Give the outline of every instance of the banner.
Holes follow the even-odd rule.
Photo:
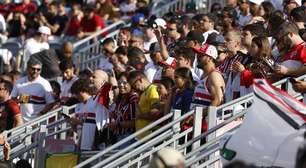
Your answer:
[[[262,80],[255,80],[254,87],[254,102],[250,108],[248,109],[242,124],[234,134],[225,143],[221,152],[222,157],[225,159],[223,163],[228,163],[228,161],[240,160],[258,166],[268,167],[271,166],[276,166],[289,168],[295,166],[296,155],[299,145],[303,143],[304,141],[303,135],[305,131],[306,115],[306,106],[286,93],[272,86],[267,81],[260,79]]]

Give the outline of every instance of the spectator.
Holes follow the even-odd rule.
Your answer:
[[[1,132],[5,130],[9,130],[15,127],[17,127],[23,124],[23,120],[21,114],[19,104],[18,106],[17,102],[10,98],[10,95],[13,88],[13,86],[11,82],[5,80],[1,80],[0,83],[0,87],[1,91],[0,96],[0,108],[1,110],[0,115],[1,113],[0,122],[0,127]]]
[[[81,21],[80,26],[79,32],[78,34],[78,38],[83,38],[89,36],[99,30],[104,28],[105,27],[104,20],[94,12],[94,8],[90,6],[86,6],[88,7],[84,8],[84,16]]]
[[[32,16],[36,13],[37,9],[37,7],[35,3],[31,2],[31,0],[22,0],[20,4],[16,4],[16,5],[13,10],[15,12],[19,12],[23,14],[28,17]]]
[[[50,84],[53,91],[52,93],[53,99],[54,97],[53,109],[56,109],[60,107],[61,105],[61,101],[60,97],[61,91],[61,85],[56,81],[50,81]]]
[[[275,10],[276,10],[274,6],[271,2],[267,1],[263,1],[265,2],[262,2],[259,8],[259,15],[265,19],[266,22],[268,19]]]
[[[131,33],[132,33],[130,28],[128,27],[123,27],[125,28],[121,28],[119,31],[118,36],[118,44],[119,46],[123,46],[127,47],[129,46],[129,42],[131,37]]]
[[[305,43],[298,33],[299,33],[298,28],[294,23],[288,22],[284,22],[279,28],[277,35],[275,37],[278,44],[279,49],[285,51],[286,53],[285,55],[281,57],[280,61],[279,61],[281,65],[276,66],[275,70],[277,74],[291,76],[299,76],[305,74],[306,70],[306,67],[304,66],[306,62],[306,47]]]
[[[301,0],[283,0],[283,2],[284,12],[289,16],[291,11],[295,8],[296,8],[301,5]]]
[[[64,30],[64,33],[68,40],[75,41],[78,34],[78,32],[81,26],[81,21],[84,15],[82,9],[81,11],[81,6],[78,4],[74,4],[72,7],[72,12],[71,16],[70,16],[68,21]]]
[[[138,102],[138,95],[132,89],[129,83],[128,84],[126,73],[123,73],[119,78],[118,82],[119,90],[119,94],[115,102],[116,105],[113,113],[114,115],[115,122],[109,124],[109,126],[113,131],[116,135],[118,141],[121,140],[135,132],[135,113],[137,108]],[[125,147],[134,142],[132,141],[124,145]]]
[[[84,151],[88,150],[99,149],[99,147],[94,145],[96,129],[101,132],[106,126],[109,121],[109,117],[108,110],[103,106],[97,103],[97,99],[91,96],[91,91],[89,85],[90,85],[90,81],[81,80],[77,80],[72,86],[71,93],[76,96],[81,103],[77,104],[75,113],[75,117],[70,119],[71,123],[74,125],[79,125],[82,127],[80,131],[78,129],[78,133],[80,137],[79,143],[80,147],[80,150]]]
[[[191,70],[185,67],[182,67],[175,70],[175,84],[177,89],[175,93],[175,96],[172,103],[172,108],[181,110],[181,115],[182,115],[190,111],[190,107],[194,90],[193,83],[192,75]]]
[[[201,30],[203,34],[204,38],[203,44],[204,43],[205,43],[209,34],[214,33],[220,34],[219,33],[219,32],[214,29],[215,25],[215,23],[217,19],[213,14],[206,14],[208,15],[203,15],[200,23],[201,27]]]
[[[54,99],[52,95],[52,89],[49,82],[45,79],[40,76],[40,72],[42,67],[42,63],[34,59],[30,59],[27,64],[27,75],[17,80],[12,92],[11,95],[12,98],[18,100],[21,108],[22,116],[25,122],[29,121],[35,118],[40,115],[47,113],[51,109],[53,105]]]
[[[111,20],[113,19],[116,8],[115,7],[112,3],[111,0],[98,0],[97,5],[97,14],[104,20]]]
[[[24,49],[23,62],[27,62],[32,54],[38,53],[39,52],[43,50],[49,49],[48,38],[51,34],[51,29],[45,26],[40,26],[35,36],[32,38],[27,39],[25,43]],[[25,65],[23,69],[27,68],[25,67]]]
[[[251,13],[250,12],[250,6],[247,0],[240,0],[240,6],[239,4],[240,13],[238,17],[238,25],[241,27],[245,26],[247,23],[251,21],[252,17]]]
[[[127,67],[129,71],[130,70],[139,70],[143,71],[146,67],[145,67],[147,63],[144,53],[142,50],[136,47],[131,47],[130,49],[129,47],[128,54],[128,63],[129,67]]]
[[[63,76],[63,80],[62,84],[60,88],[60,99],[61,103],[65,105],[72,97],[71,91],[71,87],[73,84],[78,78],[74,73],[74,64],[70,61],[66,60],[68,61],[62,61],[59,66],[61,71],[62,71]]]
[[[224,101],[225,82],[221,73],[217,69],[214,62],[217,59],[218,55],[217,50],[214,46],[207,44],[200,48],[194,48],[194,50],[198,55],[199,64],[198,66],[202,69],[206,75],[202,78],[202,81],[198,83],[194,90],[194,93],[191,107],[193,108],[197,105],[203,107],[204,107],[204,116],[207,116],[207,107],[210,106],[217,106],[221,105]],[[202,131],[207,129],[207,124],[205,120],[205,117],[203,117],[202,124]],[[192,122],[193,118],[192,117],[185,123],[189,123]]]
[[[126,71],[128,63],[129,60],[127,55],[128,53],[128,48],[126,47],[121,46],[116,49],[115,54],[112,58],[111,61],[114,66],[114,69],[117,74],[119,74]]]
[[[160,118],[161,117],[160,106],[159,102],[160,98],[157,90],[157,86],[153,84],[151,84],[144,74],[140,71],[133,71],[128,75],[128,80],[132,88],[133,89],[137,92],[141,93],[138,106],[139,110],[140,111],[136,111],[136,119],[135,126],[137,132],[139,130]],[[140,139],[151,133],[148,131],[141,134],[136,138]]]
[[[248,50],[250,50],[252,41],[253,38],[257,36],[265,36],[265,29],[261,23],[253,23],[255,24],[251,24],[244,26],[242,30],[243,30],[242,35],[241,42],[244,47]]]
[[[149,165],[149,168],[166,168],[170,167],[177,168],[182,168],[186,167],[184,165],[185,160],[183,155],[179,152],[173,149],[169,148],[163,148],[155,154],[154,154],[152,159]]]
[[[26,18],[22,13],[18,12],[14,12],[10,14],[9,14],[7,18],[8,28],[9,37],[12,37],[17,38],[22,36],[25,35],[26,25]]]
[[[299,29],[299,34],[304,40],[305,42],[306,36],[306,32],[305,25],[304,25],[306,21],[306,18],[305,11],[304,7],[298,7],[296,8],[295,8],[291,11],[290,16],[291,20],[296,24]]]
[[[102,45],[102,51],[101,51],[103,55],[101,56],[99,68],[105,71],[112,71],[112,70],[114,66],[111,62],[111,58],[112,58],[115,52],[115,49],[116,47],[114,39],[110,38],[106,38],[108,39],[103,40]]]

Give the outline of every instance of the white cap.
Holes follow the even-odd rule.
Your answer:
[[[207,55],[213,58],[213,59],[217,59],[218,55],[218,52],[215,46],[207,44],[205,44],[205,45],[199,48],[193,48],[194,51],[199,54],[206,55]]]
[[[43,34],[50,35],[51,35],[51,31],[49,27],[45,26],[40,26],[38,30],[38,32]]]
[[[154,21],[156,25],[162,27],[164,29],[168,28],[167,27],[167,24],[165,20],[161,18],[156,18],[158,19],[154,19],[156,20]]]
[[[185,160],[183,155],[178,151],[175,150],[171,148],[164,148],[157,152],[153,157],[150,163],[149,168],[160,168],[173,167],[177,166],[181,164],[184,164]]]
[[[266,0],[250,0],[248,1],[258,5],[262,5],[260,4]]]

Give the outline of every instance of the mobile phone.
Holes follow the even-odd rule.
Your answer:
[[[295,78],[291,77],[290,76],[289,81],[292,83],[297,83],[297,80]]]

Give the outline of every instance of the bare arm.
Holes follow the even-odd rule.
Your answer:
[[[23,124],[23,120],[21,114],[19,115],[14,116],[14,127],[17,127]]]
[[[223,97],[225,85],[223,77],[217,72],[212,72],[209,77],[208,80],[209,83],[208,84],[209,89],[212,96],[212,99],[211,106],[219,106],[223,101],[224,97]]]
[[[169,53],[168,53],[166,44],[165,44],[164,40],[160,27],[159,27],[154,31],[156,36],[161,49],[161,54],[164,60],[167,60],[168,56],[169,58]]]

